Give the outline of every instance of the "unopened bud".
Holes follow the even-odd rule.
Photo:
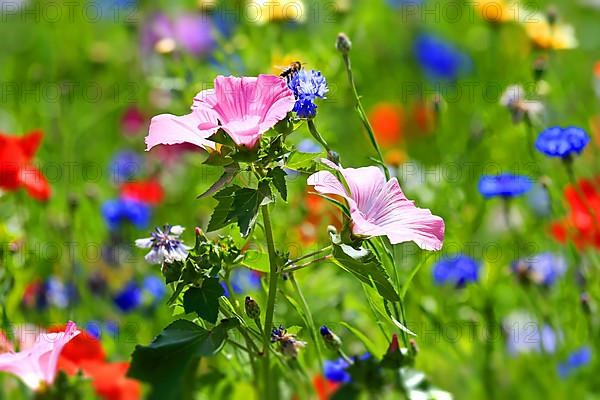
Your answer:
[[[410,339],[409,342],[410,347],[413,354],[416,355],[418,354],[419,350],[419,348],[415,340],[414,339]]]
[[[338,153],[334,151],[330,150],[327,153],[327,159],[337,165],[341,164],[340,163],[340,157]]]
[[[590,297],[588,293],[582,293],[580,296],[580,300],[583,310],[586,314],[591,314],[592,310],[591,308]]]
[[[260,308],[258,304],[254,299],[249,296],[246,296],[245,301],[245,311],[247,316],[252,319],[258,319],[260,316]]]
[[[558,11],[555,6],[550,6],[547,10],[546,16],[547,20],[550,25],[554,25],[557,21],[558,17]]]
[[[327,327],[323,325],[320,329],[321,335],[327,348],[333,351],[339,351],[341,347],[342,343],[340,338]]]
[[[336,44],[336,49],[341,53],[345,55],[349,53],[351,49],[352,45],[351,41],[345,33],[339,33],[337,37]]]
[[[537,81],[541,80],[547,68],[547,61],[545,57],[541,56],[535,59],[533,65],[533,71],[535,80]]]
[[[337,228],[333,225],[328,225],[327,227],[327,231],[329,235],[333,234],[333,235],[337,234]]]

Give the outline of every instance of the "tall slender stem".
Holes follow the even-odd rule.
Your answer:
[[[321,135],[316,128],[316,126],[314,123],[313,119],[308,119],[307,123],[309,131],[315,140],[316,140],[324,147],[328,154],[329,153],[331,152],[331,149],[326,141]]]
[[[295,278],[294,274],[290,274],[290,280],[294,289],[295,290],[300,301],[310,329],[317,353],[318,363],[319,361],[320,370],[323,370],[323,360],[320,345],[319,339],[313,317],[307,302],[296,279]]]
[[[264,370],[265,394],[268,399],[271,396],[272,380],[271,380],[269,355],[270,337],[271,330],[273,326],[273,319],[277,289],[278,280],[276,254],[274,246],[274,242],[268,205],[263,205],[261,209],[263,217],[264,228],[267,244],[270,269],[269,277],[268,294],[267,306],[265,314],[264,335],[264,349],[265,363]]]
[[[364,126],[367,131],[368,136],[372,145],[376,151],[377,155],[382,166],[384,166],[384,171],[387,181],[391,178],[387,168],[385,168],[385,164],[382,153],[378,144],[376,140],[374,132],[372,127],[367,117],[367,115],[362,105],[354,80],[352,71],[350,58],[348,54],[343,54],[342,56],[344,61],[349,82],[353,92],[355,98],[356,104],[356,108],[359,114],[359,116]]]

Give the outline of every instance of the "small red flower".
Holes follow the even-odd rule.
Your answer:
[[[121,127],[124,133],[130,135],[134,135],[140,132],[146,124],[147,118],[138,107],[133,106],[128,108],[124,113],[121,118]]]
[[[404,118],[403,119],[402,109],[396,105],[388,103],[379,103],[373,107],[370,113],[369,118],[372,124],[376,138],[382,147],[388,147],[396,144],[400,141],[402,137]]]
[[[333,393],[339,388],[340,384],[328,381],[321,374],[313,376],[313,386],[318,396],[318,400],[328,400]]]
[[[121,197],[125,199],[139,201],[151,205],[157,205],[164,199],[164,191],[159,181],[155,179],[148,179],[150,180],[124,183],[121,187]]]
[[[591,180],[585,179],[580,180],[576,189],[573,185],[569,185],[565,190],[564,195],[570,207],[570,210],[566,218],[553,224],[551,228],[551,233],[558,242],[565,242],[569,239],[573,241],[578,248],[583,248],[591,246],[600,249],[600,177]]]
[[[21,137],[11,136],[0,133],[0,189],[13,191],[23,187],[30,196],[38,200],[45,201],[49,199],[51,192],[50,186],[41,172],[34,167],[32,160],[43,138],[43,133],[40,131],[33,131]]]

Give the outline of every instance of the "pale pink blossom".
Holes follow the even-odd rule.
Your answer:
[[[75,323],[70,320],[67,324],[64,332],[52,333],[42,333],[36,337],[36,343],[29,348],[18,352],[13,352],[11,347],[9,352],[0,354],[0,371],[8,372],[17,376],[29,387],[33,390],[37,390],[46,385],[52,384],[56,375],[58,359],[63,347],[72,339],[80,333]]]
[[[350,192],[345,187],[334,174],[328,171],[320,171],[308,177],[308,184],[314,187],[317,192],[324,194],[341,196],[347,201],[352,221],[352,233],[361,236],[387,236],[392,244],[413,241],[420,247],[427,250],[439,250],[442,246],[444,235],[444,223],[443,219],[432,214],[429,210],[416,207],[413,202],[407,199],[403,193],[396,178],[386,181],[381,169],[374,166],[359,168],[341,168],[326,160],[323,160],[328,166],[337,170],[342,174]]]
[[[253,148],[264,133],[287,115],[293,108],[295,101],[293,94],[286,84],[284,80],[274,75],[260,75],[256,77],[230,77],[218,76],[214,82],[214,89],[205,90],[198,93],[193,100],[192,113],[182,116],[176,116],[169,114],[163,114],[153,117],[149,129],[149,134],[146,138],[147,150],[159,144],[191,143],[198,146],[214,148],[215,143],[206,139],[220,128],[224,130],[238,146]]]

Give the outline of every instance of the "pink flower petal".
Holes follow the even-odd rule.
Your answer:
[[[36,342],[31,348],[15,353],[8,353],[0,354],[0,371],[4,371],[9,372],[17,376],[28,386],[33,390],[37,390],[43,383],[51,384],[54,380],[57,368],[58,358],[64,346],[72,339],[80,333],[75,324],[71,320],[67,324],[64,332],[54,333],[43,333],[36,338]]]
[[[396,178],[386,182],[383,173],[379,167],[347,168],[341,168],[330,162],[323,161],[329,166],[341,172],[351,192],[350,196],[345,188],[335,175],[327,171],[320,171],[310,176],[307,183],[313,186],[319,193],[342,196],[347,199],[353,224],[352,229],[354,234],[366,236],[387,236],[393,244],[412,241],[422,248],[428,250],[437,250],[441,248],[444,236],[444,222],[440,217],[432,215],[429,210],[416,207],[413,202],[408,200],[403,193]]]
[[[150,124],[149,133],[145,140],[148,150],[157,145],[161,144],[172,145],[170,144],[190,143],[202,147],[207,147],[214,148],[215,143],[206,139],[218,130],[218,122],[214,113],[209,109],[201,107],[195,107],[191,113],[183,116],[177,116],[169,114],[163,114],[153,117]]]

